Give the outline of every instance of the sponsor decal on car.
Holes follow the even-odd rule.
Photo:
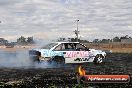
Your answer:
[[[64,56],[63,52],[50,51],[44,51],[43,50],[42,55],[46,57],[59,56]]]
[[[88,57],[93,55],[89,52],[87,51],[68,51],[67,53],[66,51],[65,57],[72,57],[70,58],[75,57],[79,57],[77,56],[82,57]]]
[[[90,58],[77,58],[75,59],[73,60],[75,61],[89,61]]]
[[[75,61],[88,61],[93,57],[86,57],[82,58],[77,58],[73,60]]]

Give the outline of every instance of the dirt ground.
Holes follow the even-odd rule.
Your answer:
[[[82,87],[89,88],[87,87],[92,88],[132,88],[132,81],[131,81],[128,83],[116,84],[118,83],[112,84],[91,84],[79,85],[77,82],[76,76],[75,72],[78,65],[63,65],[65,66],[57,67],[58,66],[51,68],[8,68],[0,68],[0,88],[38,88],[59,88],[66,88],[64,87],[71,88],[84,88]],[[132,80],[132,54],[112,53],[114,54],[107,54],[106,60],[105,63],[99,64],[101,65],[96,65],[92,63],[83,64],[86,70],[86,74],[124,74],[129,74],[131,77]]]
[[[120,53],[132,53],[132,48],[100,48],[94,47],[94,49],[96,49],[103,50],[107,52]],[[32,48],[4,48],[0,49],[0,51],[6,51],[13,52],[17,51],[30,50]]]
[[[99,48],[102,50],[106,50],[107,52],[107,50],[112,52],[115,53],[132,53],[132,48]]]

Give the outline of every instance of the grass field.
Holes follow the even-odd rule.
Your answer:
[[[105,44],[100,45],[92,44],[84,44],[89,48],[98,49],[102,50],[111,51],[115,53],[132,53],[132,45],[117,45],[119,44],[115,45],[106,44],[104,45]],[[0,46],[0,50],[5,51],[11,51],[24,50],[29,50],[30,49],[40,47],[38,46],[20,46],[22,47],[19,47],[15,48],[17,47],[13,48],[1,48]]]

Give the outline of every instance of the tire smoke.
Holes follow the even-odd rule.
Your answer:
[[[60,66],[54,63],[49,63],[44,61],[37,63],[39,62],[33,62],[29,57],[28,50],[21,50],[19,51],[12,51],[14,52],[10,51],[0,51],[0,67],[15,68],[53,68],[58,67]]]

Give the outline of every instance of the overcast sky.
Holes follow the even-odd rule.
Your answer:
[[[42,39],[47,40],[52,40],[59,37],[74,37],[74,35],[73,31],[76,30],[76,22],[75,20],[79,19],[79,29],[81,34],[81,38],[91,40],[97,38],[101,39],[104,38],[112,38],[116,36],[128,35],[132,37],[132,0],[0,0],[0,21],[1,19],[0,28],[0,37],[4,37],[6,39],[10,40],[14,40],[22,35],[25,36],[33,36],[33,37]]]

